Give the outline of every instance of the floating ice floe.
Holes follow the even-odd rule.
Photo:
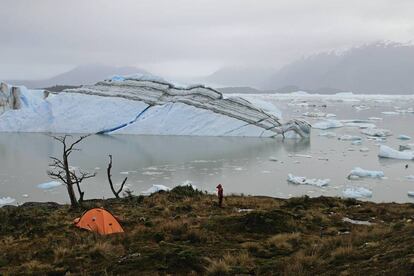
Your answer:
[[[324,121],[320,121],[313,124],[312,127],[316,129],[324,129],[337,128],[345,126],[340,121],[336,120],[322,120]]]
[[[269,161],[277,162],[279,160],[275,157],[271,156],[270,158],[269,156]]]
[[[357,106],[353,106],[356,110],[361,111],[370,109],[370,107],[365,105],[355,105]]]
[[[24,198],[28,198],[30,196],[27,194],[22,194],[23,199]]]
[[[397,138],[401,140],[409,140],[412,138],[410,136],[404,135],[402,134],[397,137]]]
[[[408,191],[407,195],[408,193],[408,196],[413,197],[414,197],[414,191]]]
[[[353,145],[361,145],[362,144],[362,140],[354,140],[350,143]]]
[[[0,200],[0,206],[3,205],[5,205],[13,203],[15,200],[16,199],[6,196],[8,197],[1,197]]]
[[[383,171],[378,171],[366,170],[359,167],[355,167],[350,173],[348,176],[348,178],[356,178],[354,177],[362,178],[366,177],[375,178],[380,178],[384,177],[384,175]]]
[[[320,112],[306,112],[302,114],[303,116],[315,118],[320,118],[324,117],[329,118],[336,117],[336,114]]]
[[[401,113],[394,111],[384,111],[380,113],[383,113],[381,114],[388,115],[398,115]]]
[[[384,118],[376,117],[369,117],[368,120],[373,121],[382,121],[383,119]]]
[[[330,179],[308,179],[305,177],[297,176],[291,175],[293,174],[288,174],[288,182],[295,184],[310,185],[314,186],[321,187],[328,185],[330,181]]]
[[[414,175],[410,175],[406,176],[407,179],[410,180],[414,180]]]
[[[332,132],[321,132],[317,135],[330,138],[336,137],[336,133]]]
[[[232,96],[224,98],[223,94],[213,89],[200,85],[183,88],[157,78],[127,77],[118,77],[113,80],[111,79],[99,82],[94,85],[85,85],[79,88],[67,89],[56,94],[50,93],[45,99],[42,91],[28,90],[21,87],[13,87],[15,106],[4,111],[0,110],[0,132],[37,132],[70,133],[125,134],[172,135],[213,136],[235,136],[268,137],[282,136],[286,138],[310,137],[311,125],[302,119],[295,119],[283,123],[274,108],[270,111],[266,111],[270,103],[255,104],[241,97]]]
[[[299,157],[308,158],[312,158],[312,155],[302,154],[296,154],[292,156],[295,157]]]
[[[359,149],[361,153],[362,152],[369,152],[369,148],[365,147],[363,147]]]
[[[342,219],[342,221],[347,222],[352,224],[361,225],[369,225],[367,226],[374,224],[368,221],[356,220],[355,220],[345,217]]]
[[[362,128],[361,133],[372,137],[385,137],[393,135],[391,134],[393,133],[389,130],[385,129],[371,128],[366,128],[368,129],[363,129]]]
[[[379,151],[378,156],[384,158],[398,159],[405,160],[414,160],[414,151],[398,151],[390,147],[385,145],[381,145]]]
[[[38,188],[43,189],[52,189],[58,187],[62,185],[62,183],[58,181],[49,181],[51,182],[42,183],[37,185]]]
[[[362,138],[358,136],[348,135],[344,135],[340,137],[339,136],[338,140],[347,141],[358,141],[362,140]]]
[[[345,197],[352,198],[368,198],[372,197],[372,191],[366,188],[362,187],[347,187],[344,191],[343,189],[343,194]]]
[[[157,184],[153,184],[152,187],[145,191],[142,191],[141,194],[147,196],[160,191],[169,191],[172,189],[168,187],[163,185]]]

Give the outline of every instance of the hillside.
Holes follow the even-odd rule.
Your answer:
[[[411,275],[414,268],[413,204],[380,204],[333,198],[293,198],[288,200],[265,197],[231,196],[225,198],[224,208],[218,208],[216,197],[179,186],[170,192],[157,193],[147,197],[128,197],[123,199],[93,200],[84,203],[82,209],[70,210],[68,206],[51,203],[27,203],[19,207],[7,206],[0,209],[0,242],[0,275],[134,275],[138,273],[148,275],[336,275]],[[81,215],[83,211],[96,206],[105,208],[119,217],[125,233],[102,236],[72,226],[73,219]]]
[[[76,86],[84,84],[93,84],[97,82],[107,78],[113,75],[128,75],[137,73],[148,74],[146,71],[135,67],[120,67],[98,64],[88,64],[79,66],[67,72],[58,75],[48,79],[42,80],[11,80],[5,81],[11,84],[24,85],[29,88],[41,88],[50,87],[58,85],[63,86],[63,85]]]

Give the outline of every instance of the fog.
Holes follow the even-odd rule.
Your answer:
[[[169,78],[188,78],[207,75],[225,66],[256,66],[278,68],[298,58],[329,50],[341,50],[375,41],[411,42],[414,35],[413,1],[378,0],[374,1],[325,1],[225,0],[174,0],[155,0],[145,1],[123,0],[78,0],[66,1],[46,0],[26,1],[22,0],[2,1],[0,9],[0,79],[34,79],[50,77],[82,64],[97,63],[121,66],[135,66]]]

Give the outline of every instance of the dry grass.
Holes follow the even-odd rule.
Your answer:
[[[413,205],[378,204],[329,198],[301,198],[286,200],[261,197],[227,196],[224,208],[216,207],[217,197],[209,195],[173,195],[161,192],[150,197],[89,202],[87,207],[102,206],[124,219],[121,223],[125,231],[123,235],[101,236],[72,227],[71,221],[84,210],[69,211],[67,207],[0,208],[0,275],[63,274],[69,269],[68,274],[83,275],[132,275],[136,274],[163,275],[204,275],[248,275],[252,274],[269,275],[302,275],[339,274],[346,266],[350,275],[362,269],[370,274],[409,274],[412,270],[412,255],[414,223],[409,220],[414,217]],[[342,221],[343,217],[375,221],[375,225],[369,226],[348,224]],[[255,209],[249,213],[237,213],[238,208]],[[373,261],[367,265],[366,259]]]
[[[89,253],[92,256],[99,256],[103,257],[107,259],[114,257],[119,257],[125,254],[125,250],[123,246],[120,244],[113,245],[110,241],[98,241],[90,248]]]
[[[266,241],[267,246],[269,246],[277,248],[283,250],[287,250],[289,251],[293,249],[293,247],[292,243],[299,243],[301,237],[301,233],[281,233],[283,234],[278,234],[273,236]]]

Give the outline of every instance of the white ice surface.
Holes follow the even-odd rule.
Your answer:
[[[288,178],[287,181],[294,184],[310,185],[314,186],[321,187],[328,185],[330,181],[330,179],[309,179],[305,177],[297,176],[291,175],[293,174],[288,174]]]
[[[410,136],[401,134],[401,136],[400,134],[397,138],[401,140],[409,140],[412,138]]]
[[[50,182],[42,183],[37,185],[38,188],[43,189],[51,189],[62,185],[62,183],[58,181],[52,181]]]
[[[340,121],[336,120],[322,120],[312,125],[313,128],[318,129],[323,129],[337,128],[345,126]]]
[[[8,197],[1,197],[0,200],[0,206],[3,205],[5,205],[13,203],[15,200],[16,199],[6,196]]]
[[[110,97],[102,97],[91,95],[86,95],[66,93],[59,93],[61,94],[49,96],[47,100],[34,103],[33,105],[25,106],[19,110],[9,110],[0,116],[0,132],[44,132],[67,133],[94,133],[121,125],[134,119],[147,105],[143,102],[127,100],[122,98]]]
[[[348,187],[343,191],[343,195],[346,197],[351,198],[368,198],[372,197],[372,191],[369,190],[369,189],[362,187]]]
[[[413,160],[414,158],[414,151],[398,151],[390,147],[385,145],[381,145],[379,151],[378,156],[384,158],[398,159],[405,160]]]
[[[366,170],[359,167],[355,167],[350,173],[349,176],[364,178],[365,177],[376,178],[380,178],[384,177],[384,175],[383,171],[380,171]]]

